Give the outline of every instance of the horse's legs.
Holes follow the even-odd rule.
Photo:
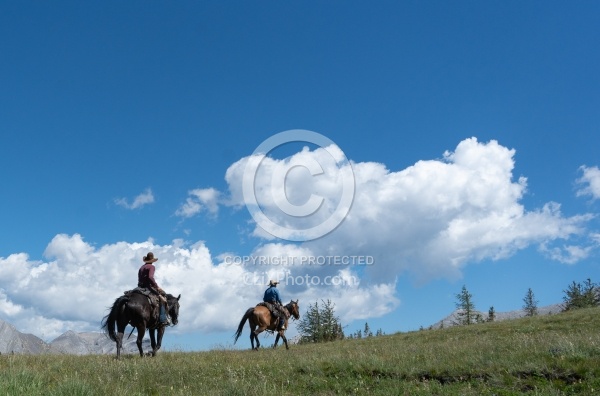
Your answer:
[[[253,350],[258,350],[260,347],[260,343],[258,338],[258,334],[263,330],[257,332],[256,324],[252,322],[250,324],[250,336],[251,346]],[[254,340],[256,340],[256,349],[254,346]],[[260,329],[261,328],[257,329],[260,330]]]
[[[288,342],[287,339],[283,333],[281,336],[285,344],[286,348],[287,349],[289,350]]]
[[[144,324],[141,324],[141,325],[137,327],[138,334],[137,335],[136,344],[138,348],[141,357],[143,357],[142,341],[145,334],[146,328]]]
[[[149,353],[153,356],[156,349],[157,341],[156,343],[155,329],[148,329],[150,337],[152,351]]]
[[[260,347],[260,344],[258,335],[264,331],[265,329],[266,331],[266,326],[259,326],[256,330],[251,333],[253,334],[257,344],[256,349],[257,351]]]
[[[278,332],[278,337],[280,333],[282,338],[285,344],[286,348],[286,349],[290,349],[289,348],[286,336],[285,335],[285,330]],[[288,327],[288,321],[289,320],[285,319],[285,323],[284,323],[286,330]]]
[[[154,341],[154,333],[155,329],[150,330],[152,346],[153,350],[152,351],[152,356],[155,356],[158,351],[161,347],[161,344],[165,329],[164,325],[163,327],[158,328],[157,335],[157,341],[156,343],[152,342]]]
[[[123,338],[125,330],[127,323],[123,323],[117,322],[116,347],[117,345],[117,359],[120,359],[121,350],[123,345]]]
[[[250,324],[252,348],[256,350],[260,349],[260,342],[258,336],[258,335],[268,328],[268,324],[261,323],[257,323],[251,319]],[[256,348],[254,348],[254,344],[252,342],[252,338],[257,341],[256,342]]]
[[[122,341],[124,333],[122,332],[118,332],[116,336],[116,341],[117,355],[117,359],[120,359],[120,354],[122,347]]]
[[[275,342],[273,346],[273,348],[276,348],[278,344],[280,338],[282,339],[286,347],[286,349],[289,349],[288,343],[284,333],[284,331],[278,331],[276,337]]]

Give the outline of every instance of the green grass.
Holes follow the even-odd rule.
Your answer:
[[[435,330],[430,330],[310,345],[291,345],[290,350],[265,348],[259,351],[216,350],[205,352],[161,352],[154,358],[141,358],[137,355],[125,355],[118,362],[113,355],[74,356],[54,355],[0,355],[0,395],[265,395],[316,394],[323,395],[346,394],[369,395],[589,395],[600,394],[600,307],[553,315]]]

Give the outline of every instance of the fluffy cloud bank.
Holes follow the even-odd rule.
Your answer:
[[[289,226],[306,227],[332,213],[340,199],[341,183],[333,171],[340,166],[352,167],[356,192],[349,213],[335,230],[321,238],[302,243],[278,241],[256,225],[253,235],[265,238],[245,258],[223,253],[216,258],[202,241],[192,244],[177,240],[168,245],[159,245],[150,240],[143,242],[121,242],[95,247],[78,234],[55,236],[46,248],[43,261],[32,260],[23,252],[0,259],[0,314],[20,329],[50,339],[68,330],[83,331],[99,330],[100,321],[115,298],[136,285],[138,268],[144,255],[150,250],[158,257],[156,281],[168,292],[181,295],[181,324],[169,331],[183,333],[232,332],[250,302],[259,302],[269,278],[281,280],[284,299],[297,298],[304,304],[329,298],[336,303],[336,312],[344,322],[381,316],[393,311],[400,303],[396,290],[397,277],[408,275],[421,282],[437,278],[457,278],[465,265],[482,260],[507,258],[519,250],[534,245],[550,259],[572,264],[588,256],[600,243],[597,232],[587,234],[586,225],[593,215],[563,216],[558,203],[551,202],[528,211],[521,202],[527,189],[527,179],[513,176],[515,151],[492,141],[483,143],[471,138],[460,142],[454,151],[445,152],[442,159],[420,161],[401,171],[392,171],[379,163],[337,163],[327,159],[331,151],[306,149],[285,160],[265,159],[265,166],[255,179],[255,189],[265,213]],[[229,191],[221,192],[211,188],[190,191],[190,197],[176,214],[185,218],[202,212],[217,218],[220,205],[241,207],[245,204],[242,189],[245,165],[250,158],[243,158],[230,166],[226,173]],[[321,210],[315,218],[283,216],[270,187],[273,172],[285,161],[300,163],[307,160],[321,164],[323,172],[318,176],[310,175],[300,169],[289,173],[285,186],[286,199],[297,204],[305,202],[313,192],[322,198]],[[596,196],[597,168],[584,168],[581,193]]]
[[[44,261],[33,261],[25,254],[14,254],[0,260],[0,283],[5,286],[0,290],[0,311],[3,318],[13,324],[21,331],[35,334],[46,339],[52,339],[68,330],[81,331],[99,331],[100,322],[112,302],[126,290],[134,288],[137,283],[137,272],[147,251],[152,251],[159,260],[156,264],[156,280],[165,291],[175,295],[181,294],[181,316],[179,325],[169,331],[173,333],[216,332],[232,331],[251,302],[259,302],[270,277],[281,277],[290,272],[231,260],[226,255],[216,262],[203,242],[185,246],[181,240],[169,245],[158,245],[150,241],[139,243],[120,242],[96,248],[84,241],[80,235],[58,234],[47,246]],[[329,283],[327,296],[349,302],[359,300],[357,305],[339,304],[340,313],[348,320],[387,312],[397,304],[393,298],[374,312],[369,311],[369,303],[394,293],[393,286],[381,285],[370,289],[360,288],[358,284]],[[314,278],[308,281],[309,287],[297,288],[293,296],[301,301],[314,301],[320,298],[318,281]],[[290,288],[284,293],[290,297],[295,283],[301,282],[306,287],[305,278],[290,278]]]
[[[515,151],[502,146],[495,141],[483,143],[474,138],[461,141],[453,152],[447,151],[441,160],[423,160],[401,171],[393,172],[380,163],[352,163],[355,179],[356,191],[351,210],[341,225],[333,232],[320,239],[305,243],[304,247],[316,255],[372,255],[376,262],[362,271],[363,279],[378,283],[407,272],[423,282],[438,277],[458,277],[462,267],[470,262],[488,259],[503,259],[533,244],[538,245],[550,258],[571,263],[586,257],[592,247],[554,246],[556,242],[565,241],[584,232],[586,223],[593,217],[588,214],[569,217],[562,216],[559,203],[549,202],[542,207],[527,211],[521,202],[527,187],[526,177],[513,178]],[[310,185],[324,198],[325,213],[331,213],[339,194],[340,184],[338,178],[318,176],[319,180],[309,184],[304,179],[291,177],[287,180],[286,191],[291,201],[296,190],[304,193],[298,200],[306,199],[306,184]],[[312,152],[305,150],[286,160],[269,159],[266,166],[267,174],[257,178],[256,190],[265,197],[261,202],[266,213],[273,213],[277,221],[292,221],[277,217],[278,209],[268,194],[270,177],[267,170],[275,169],[281,161],[302,161],[302,157],[313,155],[315,161],[323,163],[324,150],[318,149]],[[229,167],[226,178],[230,188],[231,201],[241,206],[244,202],[240,190],[246,158]],[[265,235],[263,231],[257,226],[254,235]],[[586,171],[587,178],[591,178],[594,173]],[[300,218],[298,227],[307,220]]]

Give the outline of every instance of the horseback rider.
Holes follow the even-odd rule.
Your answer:
[[[144,264],[138,269],[138,287],[148,289],[153,293],[157,295],[160,301],[159,305],[160,309],[159,318],[160,325],[169,325],[170,321],[168,315],[167,301],[164,290],[160,288],[154,278],[155,268],[154,263],[159,260],[154,257],[153,253],[149,252],[143,259]]]
[[[268,289],[266,289],[264,294],[263,301],[269,303],[273,305],[273,314],[279,319],[279,323],[278,330],[285,330],[285,318],[286,316],[283,310],[283,305],[280,296],[279,292],[276,287],[279,282],[280,281],[270,280]]]

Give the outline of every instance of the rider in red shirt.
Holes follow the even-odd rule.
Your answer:
[[[167,314],[166,303],[165,293],[163,289],[159,287],[154,278],[155,268],[154,263],[159,260],[154,257],[153,253],[149,252],[146,256],[143,257],[144,264],[138,269],[138,287],[142,288],[146,288],[157,294],[161,302],[160,307],[160,312],[159,316],[160,324],[164,324],[166,325],[170,324]]]

